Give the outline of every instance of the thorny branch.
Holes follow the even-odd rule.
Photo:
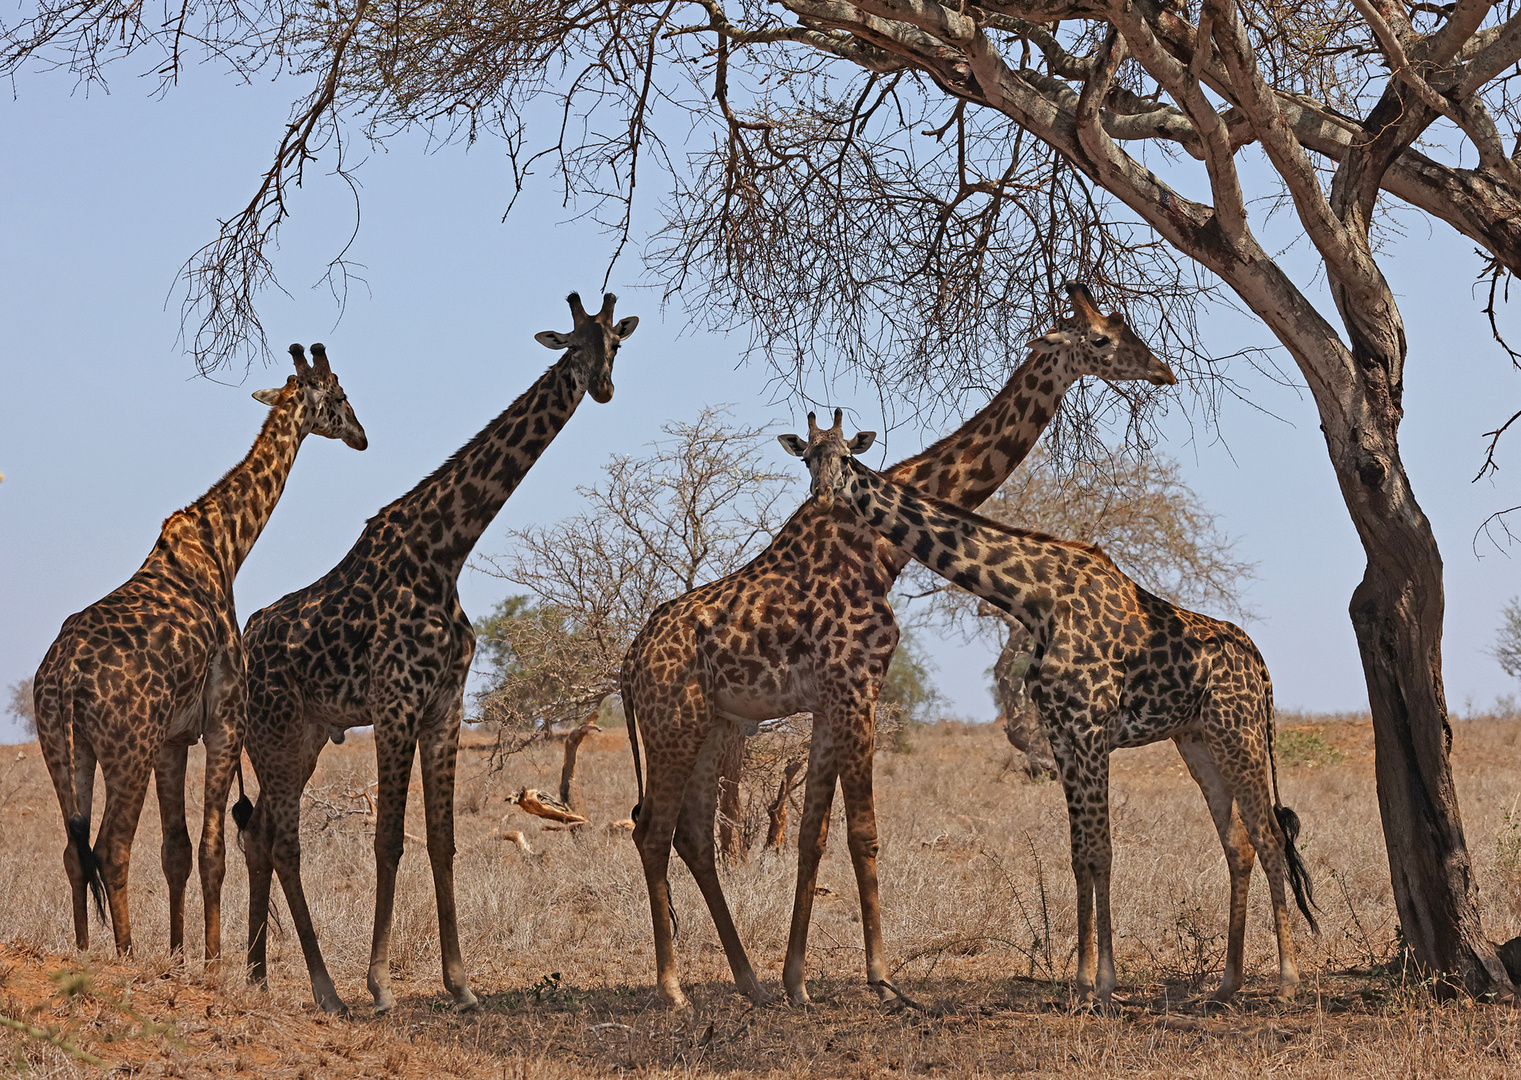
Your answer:
[[[1384,289],[1364,246],[1328,203],[1322,183],[1375,135],[1367,120],[1396,83],[1458,129],[1414,150],[1409,129],[1374,186],[1454,225],[1505,268],[1521,270],[1521,170],[1499,146],[1501,130],[1521,126],[1514,84],[1521,53],[1521,12],[1508,3],[1289,5],[1267,0],[1208,0],[1196,12],[1153,0],[993,0],[980,6],[919,0],[789,0],[777,6],[718,0],[532,0],[505,8],[470,0],[358,0],[337,9],[315,0],[222,0],[196,7],[165,0],[162,16],[102,0],[34,0],[26,18],[0,29],[0,72],[52,63],[98,82],[113,61],[148,55],[167,88],[198,51],[245,77],[267,69],[315,75],[253,197],[184,268],[186,340],[204,372],[262,345],[258,296],[275,282],[271,251],[307,165],[324,156],[345,180],[344,143],[357,135],[380,142],[414,128],[443,140],[495,133],[509,149],[518,186],[543,167],[555,174],[569,206],[612,230],[610,268],[646,219],[634,200],[646,168],[662,169],[674,190],[643,254],[652,278],[712,328],[747,327],[785,389],[806,395],[846,371],[918,389],[903,406],[935,416],[996,385],[1026,335],[1043,330],[1054,313],[1043,300],[1067,277],[1091,279],[1204,388],[1222,373],[1200,350],[1193,316],[1220,276],[1236,287],[1243,264],[1261,261],[1233,157],[1243,145],[1261,143],[1323,258],[1366,298]],[[1124,146],[1180,149],[1206,166],[1212,203],[1194,203]],[[340,298],[350,267],[341,252],[329,267]],[[1337,344],[1331,327],[1309,320],[1327,349]],[[1283,327],[1310,313],[1307,305],[1284,313]],[[1477,168],[1460,165],[1465,146],[1478,152]]]

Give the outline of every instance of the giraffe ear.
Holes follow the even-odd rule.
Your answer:
[[[860,431],[846,447],[853,456],[864,453],[873,445],[876,435],[875,431]]]
[[[1065,345],[1069,344],[1071,339],[1068,333],[1062,330],[1053,330],[1042,336],[1034,339],[1027,343],[1027,348],[1038,354],[1049,354],[1055,352]]]
[[[263,404],[272,406],[276,401],[283,388],[273,388],[254,391],[251,396],[257,401]]]
[[[786,452],[792,456],[803,458],[807,448],[807,444],[802,438],[795,434],[783,434],[778,436],[778,440]]]
[[[639,316],[628,316],[617,323],[613,331],[614,335],[621,341],[631,335],[637,327],[639,320]]]
[[[551,350],[565,350],[571,345],[571,336],[550,330],[546,330],[535,335],[535,340]]]

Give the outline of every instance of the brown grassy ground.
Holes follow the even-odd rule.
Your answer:
[[[816,1010],[752,1009],[731,991],[726,964],[697,891],[683,869],[672,873],[685,981],[700,1014],[694,1023],[665,1013],[653,1000],[647,898],[629,835],[603,826],[626,815],[634,797],[626,740],[612,731],[582,747],[583,781],[594,825],[576,833],[548,830],[504,801],[519,786],[556,787],[559,748],[535,747],[493,774],[479,740],[462,756],[457,873],[466,961],[484,1009],[464,1018],[449,1013],[440,985],[432,891],[418,842],[402,865],[392,960],[399,1007],[387,1018],[372,1017],[363,983],[372,911],[373,867],[364,789],[373,776],[373,747],[361,736],[328,750],[304,807],[307,889],[330,967],[355,1016],[344,1022],[315,1013],[294,935],[272,935],[270,993],[245,988],[234,963],[220,977],[170,963],[153,799],[138,832],[132,886],[138,956],[117,962],[101,927],[88,957],[72,950],[59,814],[34,744],[0,750],[0,1016],[52,1031],[126,1075],[417,1076],[509,1077],[762,1075],[821,1076],[1044,1074],[1199,1076],[1521,1075],[1521,1017],[1511,1010],[1439,1003],[1391,974],[1396,926],[1372,787],[1371,729],[1363,720],[1294,724],[1279,742],[1282,792],[1306,822],[1302,842],[1323,909],[1321,938],[1296,923],[1306,988],[1288,1008],[1270,1001],[1276,967],[1261,875],[1256,877],[1247,949],[1252,980],[1240,1003],[1221,1014],[1201,1006],[1222,965],[1227,875],[1201,798],[1169,744],[1117,754],[1114,761],[1115,901],[1121,1008],[1109,1018],[1070,1014],[1074,909],[1060,787],[1022,780],[999,731],[948,724],[914,732],[911,753],[879,753],[877,768],[884,930],[896,982],[927,1010],[886,1011],[864,987],[853,879],[839,829],[823,866],[808,963]],[[1521,932],[1521,721],[1490,719],[1455,724],[1455,763],[1490,936],[1501,940]],[[778,991],[795,858],[767,853],[727,872],[726,890],[760,976]],[[0,1062],[46,1076],[101,1072],[42,1040],[0,1027]],[[245,932],[246,872],[234,852],[225,895],[226,937],[234,953]],[[525,833],[534,855],[501,838],[511,828]],[[193,877],[188,937],[200,934]]]

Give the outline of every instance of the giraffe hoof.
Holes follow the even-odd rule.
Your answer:
[[[479,1001],[469,989],[465,989],[460,995],[456,996],[452,1009],[457,1014],[471,1013],[479,1009]]]
[[[749,999],[752,1005],[757,1007],[770,1005],[774,1003],[775,997],[762,986],[757,979],[751,978],[738,985],[739,992]]]
[[[687,1000],[679,985],[673,989],[666,987],[660,987],[656,991],[657,998],[673,1013],[691,1013],[696,1016],[698,1011],[692,1008],[692,1002]]]
[[[318,1001],[318,1005],[325,1014],[345,1019],[350,1018],[350,1008],[339,998],[336,997]]]

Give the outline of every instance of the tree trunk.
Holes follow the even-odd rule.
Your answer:
[[[584,816],[585,812],[585,802],[577,775],[578,754],[581,742],[589,735],[603,730],[595,724],[596,713],[594,713],[583,721],[582,725],[569,734],[566,738],[559,792],[560,801],[571,810]]]
[[[741,828],[743,814],[741,805],[739,784],[745,755],[746,738],[730,724],[730,730],[725,734],[718,764],[718,847],[720,856],[731,863],[743,862],[748,854]]]
[[[1441,640],[1444,606],[1441,558],[1429,521],[1416,502],[1397,450],[1400,383],[1388,386],[1387,371],[1402,371],[1403,355],[1393,367],[1370,359],[1372,351],[1357,341],[1352,356],[1355,375],[1333,410],[1320,401],[1324,429],[1342,493],[1368,557],[1364,577],[1353,593],[1350,610],[1368,688],[1375,735],[1377,793],[1400,927],[1412,961],[1425,973],[1442,977],[1446,988],[1510,998],[1515,991],[1493,943],[1483,934],[1475,885],[1450,766],[1451,733],[1441,671]]]
[[[795,759],[786,763],[783,777],[779,783],[776,797],[768,807],[769,826],[764,845],[765,850],[780,850],[785,844],[786,835],[788,799],[796,783],[798,774],[804,769],[804,762],[800,759]]]

